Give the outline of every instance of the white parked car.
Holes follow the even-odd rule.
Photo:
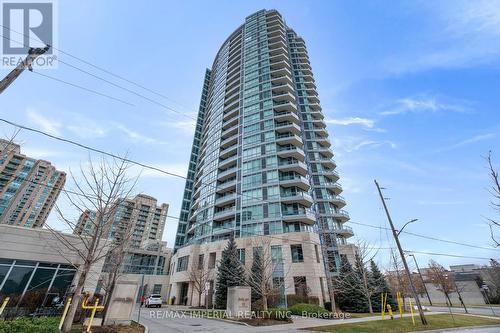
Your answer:
[[[153,294],[146,298],[145,303],[145,307],[149,308],[152,307],[161,307],[162,305],[162,300],[161,295],[157,294]]]

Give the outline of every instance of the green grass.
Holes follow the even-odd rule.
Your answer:
[[[58,333],[59,331],[58,326],[59,322],[59,318],[55,317],[45,318],[32,318],[25,317],[12,320],[4,320],[0,321],[0,333]]]
[[[465,315],[454,315],[454,322],[451,315],[436,315],[426,316],[429,325],[423,326],[420,322],[418,316],[415,319],[417,325],[413,326],[411,318],[406,317],[401,319],[372,321],[357,323],[332,325],[310,328],[308,330],[323,332],[346,333],[390,333],[411,332],[447,328],[472,326],[495,325],[500,325],[500,320],[491,319]]]

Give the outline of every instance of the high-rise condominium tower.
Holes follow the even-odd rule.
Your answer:
[[[34,159],[21,154],[20,150],[20,146],[9,141],[0,139],[0,223],[26,227],[42,227],[44,224],[57,198],[65,183],[66,175],[64,172],[58,171],[47,161]]]
[[[120,241],[123,236],[123,232],[127,234],[127,240],[132,248],[138,248],[143,247],[149,243],[161,241],[168,211],[168,204],[164,203],[158,206],[157,199],[143,194],[139,194],[133,198],[125,198],[117,201],[110,209],[109,216],[105,216],[110,222],[101,222],[96,212],[88,210],[82,213],[74,230],[74,234],[92,234],[95,223],[104,223],[106,229],[103,233],[107,234],[109,239]]]
[[[181,252],[186,246],[216,242],[234,236],[244,248],[245,239],[269,235],[275,242],[281,238],[279,250],[273,249],[273,254],[286,261],[288,254],[292,265],[302,262],[304,257],[326,260],[319,265],[324,272],[312,275],[307,284],[319,284],[324,275],[329,276],[338,270],[340,259],[337,245],[345,243],[346,238],[352,236],[352,229],[343,226],[350,216],[341,209],[346,203],[340,195],[342,191],[332,152],[304,40],[285,24],[277,10],[262,10],[248,17],[243,25],[231,34],[221,47],[210,70],[206,71],[195,134],[174,250]],[[289,283],[297,289],[297,281],[306,281],[306,270],[317,270],[318,267],[298,267]],[[187,266],[184,259],[180,264]]]

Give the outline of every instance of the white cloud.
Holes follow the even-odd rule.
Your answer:
[[[455,103],[448,103],[440,101],[435,97],[427,96],[421,96],[419,97],[411,97],[403,98],[398,100],[394,103],[395,105],[388,110],[378,113],[382,116],[388,116],[404,114],[411,113],[421,113],[428,112],[433,113],[441,111],[452,112],[456,112],[461,113],[469,111],[469,107]]]
[[[35,125],[41,130],[53,135],[60,135],[60,129],[63,125],[61,123],[46,117],[41,114],[33,109],[28,108],[26,114],[29,122]]]
[[[500,0],[478,0],[474,1],[462,0],[453,1],[424,1],[418,2],[418,6],[422,6],[423,14],[432,18],[429,25],[423,27],[420,35],[414,40],[408,40],[404,49],[385,61],[383,66],[388,73],[397,74],[422,71],[439,68],[465,68],[497,61],[500,54]]]
[[[377,148],[386,145],[393,149],[397,148],[397,146],[394,142],[386,140],[384,141],[367,140],[359,143],[351,147],[351,151],[355,151],[365,147],[370,148]]]
[[[140,175],[140,178],[163,178],[178,179],[177,177],[158,171],[153,170],[148,168],[143,168],[134,164],[129,171],[130,175],[134,175],[135,176]],[[161,170],[184,177],[188,176],[187,175],[188,167],[188,162],[184,163],[161,163],[157,164],[153,163],[145,163],[155,167]]]
[[[328,119],[324,121],[329,124],[348,126],[346,125],[360,125],[369,128],[373,128],[375,123],[375,121],[371,119],[364,118],[358,117],[347,117],[349,118],[335,119]]]
[[[453,150],[461,147],[479,142],[493,139],[497,137],[499,133],[491,132],[489,133],[478,134],[466,139],[465,139],[447,147],[442,148],[435,151],[436,153],[441,152]]]
[[[69,125],[68,124],[67,129],[75,134],[80,137],[85,139],[90,138],[101,138],[106,136],[106,131],[102,128],[98,127],[88,126],[86,126],[90,124],[82,125],[84,124],[81,124],[77,125]]]
[[[131,140],[138,143],[145,144],[159,144],[164,145],[168,144],[167,142],[159,140],[158,139],[147,136],[135,131],[128,128],[122,124],[115,124],[116,129],[120,130],[121,131],[126,134],[127,137]]]
[[[379,148],[383,146],[388,146],[393,149],[397,149],[397,144],[391,141],[387,140],[382,140],[382,141],[356,137],[345,137],[341,139],[335,138],[333,139],[336,150],[342,150],[349,153],[357,151],[364,148],[368,148],[372,149]]]
[[[55,157],[61,155],[61,152],[42,148],[31,147],[28,145],[23,145],[22,149],[22,153],[26,155],[27,156],[38,159],[47,159],[51,157]]]
[[[83,115],[76,113],[72,113],[71,116],[72,120],[70,124],[66,126],[67,129],[78,136],[85,139],[97,138],[101,138],[106,136],[107,132],[105,129],[93,120],[83,116]]]
[[[464,201],[431,201],[421,200],[416,202],[418,203],[416,204],[427,206],[425,205],[440,206],[459,205],[463,205],[468,203]]]

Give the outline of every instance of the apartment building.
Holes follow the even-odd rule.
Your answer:
[[[350,215],[342,208],[347,204],[340,194],[342,190],[329,138],[304,40],[286,25],[281,15],[275,10],[262,10],[251,15],[225,41],[218,52],[211,68],[206,71],[180,216],[171,266],[170,295],[180,302],[197,303],[196,299],[191,300],[192,288],[186,272],[198,265],[200,252],[205,254],[203,261],[215,271],[214,261],[218,260],[228,238],[233,237],[246,257],[245,265],[251,264],[253,248],[260,238],[271,239],[273,259],[288,269],[276,270],[274,278],[288,280],[282,293],[289,294],[296,293],[298,283],[306,284],[312,295],[323,301],[327,299],[331,278],[339,271],[342,246],[349,250],[346,239],[354,234],[346,225]]]
[[[64,172],[58,170],[47,161],[31,158],[21,153],[20,146],[9,141],[0,139],[0,224],[5,224],[33,228],[38,228],[43,226],[65,183],[66,175]]]
[[[160,242],[162,238],[168,211],[168,204],[164,203],[158,206],[157,199],[147,195],[140,194],[132,198],[126,198],[120,199],[110,208],[111,212],[106,217],[110,221],[105,223],[107,229],[104,233],[108,235],[108,238],[117,241],[121,241],[123,230],[127,230],[131,248],[140,248],[154,241]],[[92,234],[94,227],[94,221],[98,221],[97,212],[88,210],[80,215],[78,222],[74,230],[74,234]]]

